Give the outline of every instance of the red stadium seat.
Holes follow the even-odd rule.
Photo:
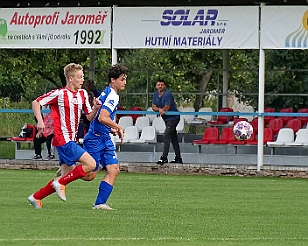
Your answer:
[[[211,124],[213,125],[228,124],[230,120],[231,121],[235,120],[234,119],[234,116],[228,116],[222,115],[218,115],[216,121],[208,121],[208,124],[211,125]],[[218,111],[221,112],[233,112],[233,109],[228,107],[224,108],[222,108]]]
[[[255,131],[254,131],[251,136],[250,139],[249,138],[246,142],[246,144],[257,144],[257,140]]]
[[[264,126],[267,126],[270,120],[277,118],[274,116],[264,116]],[[266,108],[265,107],[264,112],[275,112],[275,108],[267,107],[269,108]]]
[[[254,133],[257,134],[258,130],[258,117],[254,118],[250,123],[252,125]]]
[[[286,125],[289,120],[294,119],[294,117],[292,116],[278,116],[278,118],[283,120],[284,125]],[[283,108],[278,112],[283,113],[292,113],[294,112],[293,109],[294,108]]]
[[[266,145],[267,141],[268,142],[274,141],[274,136],[273,132],[271,128],[264,128],[264,134],[263,145]],[[250,145],[257,145],[258,143],[258,141],[255,134],[254,139],[255,137],[254,141],[252,138],[248,140],[247,141],[246,143]]]
[[[209,127],[204,130],[203,138],[200,140],[193,140],[192,143],[195,144],[209,144],[213,142],[211,141],[215,141],[218,140],[219,136],[219,129],[216,127]]]
[[[243,117],[244,118],[235,118],[233,122],[233,127],[237,122],[241,121],[245,121],[248,122],[248,119]]]
[[[278,134],[279,130],[284,127],[284,123],[282,119],[278,118],[276,118],[271,120],[270,120],[268,124],[268,128],[271,128],[273,131],[274,135]]]
[[[212,144],[229,144],[230,141],[236,141],[235,136],[234,138],[233,128],[231,127],[227,127],[222,130],[222,134],[220,139],[215,141],[212,141]]]
[[[307,115],[307,116],[298,116],[297,119],[301,120],[302,124],[302,126],[306,126],[308,122],[308,113],[308,108],[301,108],[303,109],[298,109],[298,113],[306,113]]]
[[[292,119],[288,121],[286,127],[287,128],[292,128],[295,134],[299,129],[303,128],[302,127],[302,123],[301,120],[297,119]]]
[[[133,119],[133,123],[135,124],[137,118],[143,115],[141,114],[129,114],[129,117],[130,115]],[[135,111],[142,111],[143,110],[142,107],[136,106],[132,107],[128,110]]]
[[[271,128],[264,128],[264,140],[263,142],[264,146],[267,142],[271,141],[274,141],[274,134]]]

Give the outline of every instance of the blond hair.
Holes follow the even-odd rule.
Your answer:
[[[79,64],[71,63],[67,65],[64,68],[64,75],[66,79],[67,80],[69,76],[74,77],[74,75],[75,75],[77,71],[83,70],[83,67]]]

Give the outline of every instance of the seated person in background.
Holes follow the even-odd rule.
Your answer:
[[[44,121],[45,127],[44,131],[39,130],[35,136],[34,139],[34,143],[35,155],[33,158],[33,160],[42,160],[41,150],[42,150],[41,144],[45,142],[46,142],[47,149],[48,153],[48,157],[44,160],[52,160],[56,158],[52,152],[52,147],[51,143],[54,136],[54,126],[52,117],[51,113],[47,113],[44,118]]]
[[[89,92],[91,92],[95,95],[93,96],[97,98],[100,96],[101,92],[96,89],[95,85],[94,80],[88,79],[85,83],[85,88],[89,94]]]

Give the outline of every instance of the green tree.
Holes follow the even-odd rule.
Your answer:
[[[308,50],[268,50],[266,53],[266,70],[265,93],[284,94],[307,94],[308,88],[308,72],[307,68],[308,56]],[[267,96],[265,99],[265,105],[276,108],[276,110],[280,110],[282,108],[291,107],[295,109],[304,108],[308,107],[308,100],[307,96]]]
[[[147,88],[147,83],[149,80],[149,93],[154,92],[154,84],[159,78],[163,78],[167,83],[168,89],[177,94],[177,100],[183,104],[183,102],[195,102],[195,95],[182,94],[188,92],[193,93],[198,92],[199,84],[204,82],[204,74],[210,73],[211,75],[213,69],[221,68],[220,65],[221,55],[220,51],[215,51],[207,52],[203,50],[148,50],[142,49],[140,50],[130,50],[123,53],[120,61],[129,67],[132,72],[129,78],[129,80],[134,82],[127,85],[127,91],[132,91],[132,87],[135,92],[145,93],[145,89]],[[215,89],[216,83],[214,83],[209,85],[210,88]],[[210,80],[211,76],[208,76],[207,84]],[[203,101],[197,107],[202,107]]]
[[[121,61],[127,65],[133,71],[137,71],[130,76],[129,80],[134,82],[127,85],[128,91],[134,90],[136,92],[146,92],[140,90],[144,90],[149,80],[151,85],[149,92],[154,92],[154,84],[158,78],[164,78],[168,84],[168,88],[173,92],[178,94],[177,98],[181,105],[185,102],[189,102],[197,111],[200,107],[207,106],[215,107],[215,104],[208,104],[211,92],[220,93],[222,92],[222,79],[222,68],[223,60],[221,50],[144,50],[131,50],[124,52],[121,56]],[[236,91],[241,94],[249,92],[255,89],[254,83],[258,78],[257,74],[258,58],[258,52],[253,50],[229,50],[229,62],[230,74],[229,78],[230,86],[230,91]],[[253,99],[243,96],[239,100],[249,102]],[[180,94],[189,92],[193,94]]]
[[[65,81],[63,73],[63,69],[65,65],[72,62],[82,64],[85,69],[86,77],[89,69],[89,50],[59,49],[26,49],[24,50],[18,49],[16,50],[2,50],[0,64],[0,96],[9,98],[11,102],[17,102],[24,101],[29,102],[41,94],[45,92],[46,89],[53,89],[62,86]],[[110,65],[110,52],[105,50],[99,50],[96,57],[98,69],[99,68],[106,70],[106,64]]]

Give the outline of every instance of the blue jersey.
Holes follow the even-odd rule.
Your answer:
[[[119,96],[114,90],[111,86],[107,86],[102,92],[100,96],[99,97],[100,102],[101,101],[102,105],[98,111],[96,117],[91,122],[90,126],[89,131],[93,131],[91,132],[104,135],[109,135],[111,128],[108,126],[99,122],[98,118],[100,113],[102,109],[106,109],[110,114],[111,121],[112,120],[114,120],[117,107],[119,103]]]
[[[91,122],[89,130],[84,139],[83,148],[96,160],[96,168],[92,171],[97,171],[100,164],[104,167],[111,164],[118,164],[118,161],[115,150],[115,147],[110,137],[110,127],[103,124],[99,122],[98,118],[100,113],[102,109],[106,109],[110,114],[111,120],[114,120],[117,107],[119,103],[119,95],[108,85],[99,97],[100,102],[101,100],[102,105],[98,111],[96,116]]]
[[[166,89],[160,98],[159,95],[158,91],[154,92],[153,97],[152,104],[156,105],[158,108],[162,108],[167,105],[171,107],[170,108],[169,111],[173,111],[178,112],[178,110],[175,104],[175,102],[173,96],[171,92],[167,90]],[[181,116],[177,115],[161,115],[165,122],[166,121],[178,119]]]

